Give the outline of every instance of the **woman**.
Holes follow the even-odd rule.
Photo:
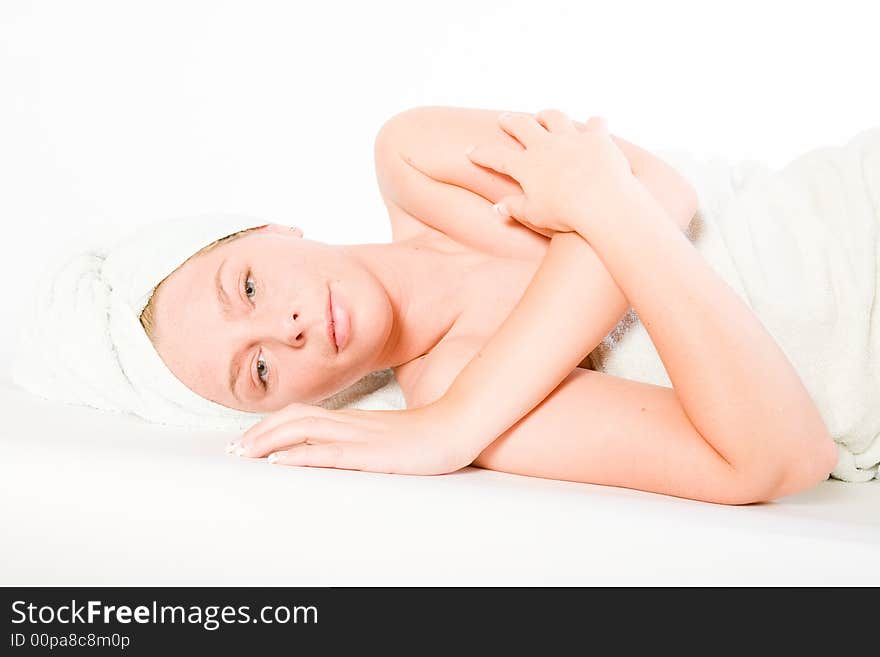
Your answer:
[[[702,259],[683,234],[698,206],[693,188],[670,167],[642,149],[609,134],[601,118],[580,126],[555,109],[531,114],[432,107],[410,110],[392,118],[375,140],[378,182],[392,222],[393,244],[331,246],[305,240],[301,233],[272,225],[238,234],[188,260],[159,286],[142,318],[159,355],[176,377],[199,395],[228,407],[272,413],[230,447],[242,456],[268,457],[274,463],[414,474],[442,474],[470,465],[526,475],[620,486],[724,504],[748,504],[804,490],[827,478],[838,452],[817,408],[788,359],[749,308]],[[662,359],[674,388],[645,384],[590,370],[587,357],[631,306],[638,313]],[[392,367],[407,400],[407,411],[330,410],[308,405],[385,366]]]

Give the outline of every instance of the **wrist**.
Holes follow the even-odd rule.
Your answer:
[[[480,408],[476,397],[471,395],[464,399],[448,392],[430,404],[432,411],[440,422],[444,424],[449,432],[449,439],[455,443],[456,448],[475,457],[507,428],[497,431],[493,423],[493,415],[484,408]]]
[[[591,244],[601,234],[630,230],[628,218],[650,215],[662,215],[671,223],[675,223],[649,190],[636,179],[617,182],[612,189],[605,188],[606,194],[600,204],[586,199],[576,205],[577,209],[574,213],[573,228],[586,240]]]

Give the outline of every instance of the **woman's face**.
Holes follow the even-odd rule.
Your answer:
[[[161,358],[179,380],[199,395],[225,406],[247,411],[266,412],[277,410],[292,402],[315,403],[347,387],[374,369],[376,355],[382,351],[392,327],[392,306],[382,283],[357,259],[341,248],[309,240],[288,228],[271,225],[219,245],[190,259],[163,282],[154,298],[154,342]],[[328,335],[327,310],[331,292],[333,306],[349,315],[350,329],[348,340],[339,351]]]

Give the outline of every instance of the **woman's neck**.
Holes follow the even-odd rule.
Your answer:
[[[382,284],[387,291],[392,308],[392,328],[383,348],[377,355],[375,370],[398,366],[411,361],[431,351],[448,333],[465,308],[467,297],[463,292],[470,275],[485,259],[473,251],[445,249],[439,241],[426,239],[420,236],[409,240],[383,244],[362,244],[342,247],[359,260]]]

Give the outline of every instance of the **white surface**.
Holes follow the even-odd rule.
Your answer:
[[[880,584],[880,482],[856,484],[829,481],[808,492],[771,503],[746,507],[722,506],[617,488],[516,476],[473,468],[442,477],[417,477],[277,466],[224,454],[224,446],[231,434],[179,432],[76,407],[59,408],[0,386],[0,412],[6,420],[0,432],[0,488],[2,532],[0,583],[30,585],[475,585]]]
[[[788,2],[545,2],[343,3],[176,1],[142,3],[5,1],[0,8],[0,274],[7,283],[0,307],[0,357],[11,353],[18,305],[30,292],[31,275],[58,247],[91,232],[209,210],[241,211],[302,226],[307,237],[342,243],[388,240],[391,234],[375,183],[371,143],[382,122],[407,106],[438,104],[533,111],[556,106],[579,118],[603,114],[612,132],[650,149],[675,148],[780,164],[814,146],[837,143],[877,121],[877,39],[870,3],[839,1],[830,6]],[[0,584],[103,584],[714,583],[878,583],[880,485],[829,482],[808,493],[759,507],[722,507],[620,489],[532,479],[476,470],[438,478],[399,477],[337,471],[283,469],[224,455],[226,436],[169,431],[81,409],[57,407],[4,388],[0,392]]]

